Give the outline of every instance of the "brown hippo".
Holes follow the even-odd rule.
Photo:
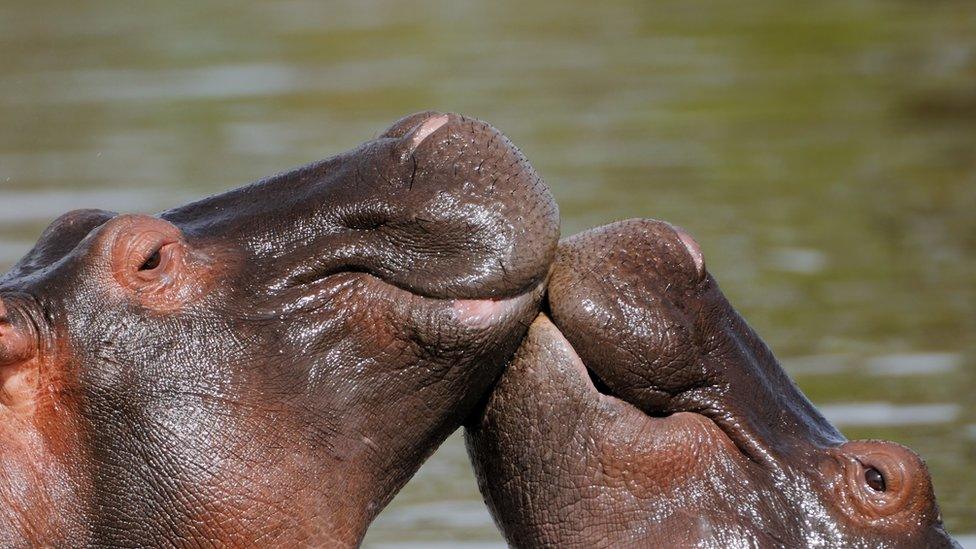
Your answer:
[[[911,450],[890,442],[845,440],[791,382],[765,344],[734,310],[706,270],[700,248],[687,233],[662,221],[632,220],[592,230],[562,242],[549,283],[548,316],[540,316],[489,399],[483,417],[468,429],[467,441],[487,503],[509,542],[518,547],[607,547],[630,546],[728,548],[735,547],[954,547],[943,527],[926,466]]]
[[[376,139],[346,153],[153,217],[83,209],[61,216],[41,236],[33,250],[0,279],[0,438],[0,546],[232,546],[357,545],[371,520],[443,439],[459,425],[496,379],[536,314],[558,239],[558,212],[547,189],[514,145],[488,124],[454,115],[423,113],[402,119]]]

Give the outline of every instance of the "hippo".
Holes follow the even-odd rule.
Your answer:
[[[847,441],[810,403],[782,369],[770,350],[731,306],[706,268],[700,247],[686,231],[665,222],[639,219],[616,223],[568,238],[559,245],[543,313],[539,316],[479,415],[466,426],[466,441],[485,500],[508,541],[516,547],[910,547],[957,547],[944,530],[927,468],[913,451],[889,441]]]
[[[558,210],[546,186],[511,141],[488,124],[453,114],[425,112],[403,118],[378,137],[350,151],[154,216],[77,209],[60,217],[45,230],[34,247],[0,281],[0,546],[356,546],[369,523],[442,441],[469,415],[498,377],[536,315],[559,238]]]

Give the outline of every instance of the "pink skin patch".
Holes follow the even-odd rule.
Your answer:
[[[453,300],[452,304],[455,316],[462,324],[476,328],[485,328],[490,326],[495,323],[500,316],[504,314],[508,304],[511,300],[494,301],[485,299],[481,300],[465,300],[460,299]]]
[[[422,123],[410,132],[408,150],[411,153],[417,149],[421,144],[425,140],[438,129],[445,125],[449,119],[448,114],[440,114],[427,119]]]
[[[698,275],[703,276],[705,272],[705,264],[702,250],[697,242],[688,232],[681,228],[673,225],[673,228],[684,245],[695,264]]]

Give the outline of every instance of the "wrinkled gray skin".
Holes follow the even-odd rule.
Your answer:
[[[153,217],[83,209],[63,215],[43,233],[33,250],[0,280],[0,546],[351,546],[358,543],[370,521],[486,393],[534,318],[558,238],[558,212],[547,189],[513,144],[487,124],[455,115],[420,113],[401,120],[376,139],[346,153]]]
[[[698,244],[683,230],[659,221],[631,220],[592,230],[561,242],[549,284],[548,314],[540,315],[486,404],[483,416],[468,427],[467,442],[485,499],[507,540],[516,547],[938,547],[955,546],[943,529],[926,466],[913,452],[894,443],[875,441],[849,442],[820,415],[788,377],[763,342],[734,310],[707,271]]]

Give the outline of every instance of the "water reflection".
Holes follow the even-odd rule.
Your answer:
[[[87,190],[7,191],[3,191],[3,200],[0,204],[0,225],[13,225],[27,223],[34,226],[46,224],[61,214],[73,209],[88,207],[124,212],[152,211],[158,209],[160,204],[180,200],[163,189],[91,189]],[[187,199],[192,198],[186,194]]]
[[[33,242],[27,241],[0,241],[0,264],[7,265],[11,265],[26,254],[27,251],[33,246]]]
[[[960,417],[961,409],[959,405],[951,404],[898,405],[887,402],[861,402],[859,403],[834,403],[822,405],[818,408],[828,420],[841,429],[852,426],[904,426],[954,422]]]
[[[366,547],[371,547],[374,549],[505,549],[506,545],[500,542],[494,543],[487,541],[482,542],[474,541],[461,541],[439,542],[434,541],[412,542],[408,541],[406,542],[390,542],[365,544]]]
[[[957,353],[917,352],[919,353],[897,353],[865,358],[849,355],[820,355],[805,357],[796,357],[785,360],[784,368],[794,376],[839,374],[845,373],[880,376],[940,376],[954,373],[961,369],[965,361],[963,354]],[[936,378],[933,383],[941,383]]]
[[[486,528],[492,526],[492,520],[485,507],[481,502],[469,500],[456,500],[454,501],[440,501],[391,509],[384,517],[384,523],[387,527],[412,528],[422,528],[428,530]]]
[[[735,304],[772,345],[806,393],[856,438],[885,437],[912,446],[927,458],[949,527],[956,532],[976,532],[976,438],[970,436],[976,417],[976,140],[976,4],[960,0],[933,2],[836,0],[807,4],[760,0],[723,4],[682,0],[543,3],[373,0],[337,5],[305,0],[273,2],[185,1],[139,4],[114,0],[83,2],[9,0],[0,8],[0,269],[12,264],[53,217],[76,206],[151,213],[343,150],[407,112],[430,108],[462,111],[490,120],[511,135],[553,187],[561,206],[565,234],[625,217],[654,216],[685,226],[701,241],[709,266]],[[368,544],[497,543],[499,539],[482,506],[459,440],[455,436],[437,453],[384,514],[369,535]]]

